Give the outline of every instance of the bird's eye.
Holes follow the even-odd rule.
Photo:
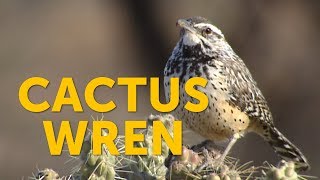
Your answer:
[[[212,32],[213,31],[209,28],[206,28],[205,31],[206,34],[211,34]]]

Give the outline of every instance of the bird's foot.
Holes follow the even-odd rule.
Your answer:
[[[202,152],[203,157],[203,161],[201,165],[197,168],[196,168],[195,172],[200,173],[202,171],[211,164],[212,164],[212,158],[209,154],[208,150],[205,148],[204,148]]]

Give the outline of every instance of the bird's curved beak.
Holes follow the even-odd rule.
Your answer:
[[[182,29],[186,30],[192,33],[196,33],[196,31],[191,24],[191,23],[184,19],[180,19],[176,22],[176,26],[178,26]]]

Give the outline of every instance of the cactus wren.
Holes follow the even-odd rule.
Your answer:
[[[178,77],[180,80],[180,103],[173,113],[178,119],[183,120],[185,126],[209,140],[218,141],[231,139],[222,157],[224,158],[238,138],[249,132],[255,132],[264,138],[281,158],[288,161],[294,161],[298,169],[307,170],[309,165],[306,159],[299,149],[288,140],[274,125],[272,115],[265,99],[243,61],[233,50],[225,39],[221,31],[206,19],[201,17],[195,17],[187,19],[181,19],[177,21],[177,25],[181,28],[180,35],[180,39],[174,49],[166,65],[164,72],[164,80],[166,99],[169,102],[170,94],[170,77]],[[199,102],[185,94],[184,88],[185,82],[191,77],[202,77],[208,80],[206,87],[196,87],[201,91],[206,94],[209,100],[209,105],[206,110],[198,113],[192,113],[184,109],[184,104],[188,101],[195,103]]]

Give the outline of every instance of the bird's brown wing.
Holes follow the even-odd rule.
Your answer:
[[[250,118],[254,119],[259,120],[268,124],[273,124],[272,115],[265,99],[259,88],[258,89],[257,84],[253,79],[248,69],[241,59],[236,61],[232,61],[225,67],[227,72],[226,76],[228,77],[227,80],[228,88],[230,96],[229,103],[247,114]]]

